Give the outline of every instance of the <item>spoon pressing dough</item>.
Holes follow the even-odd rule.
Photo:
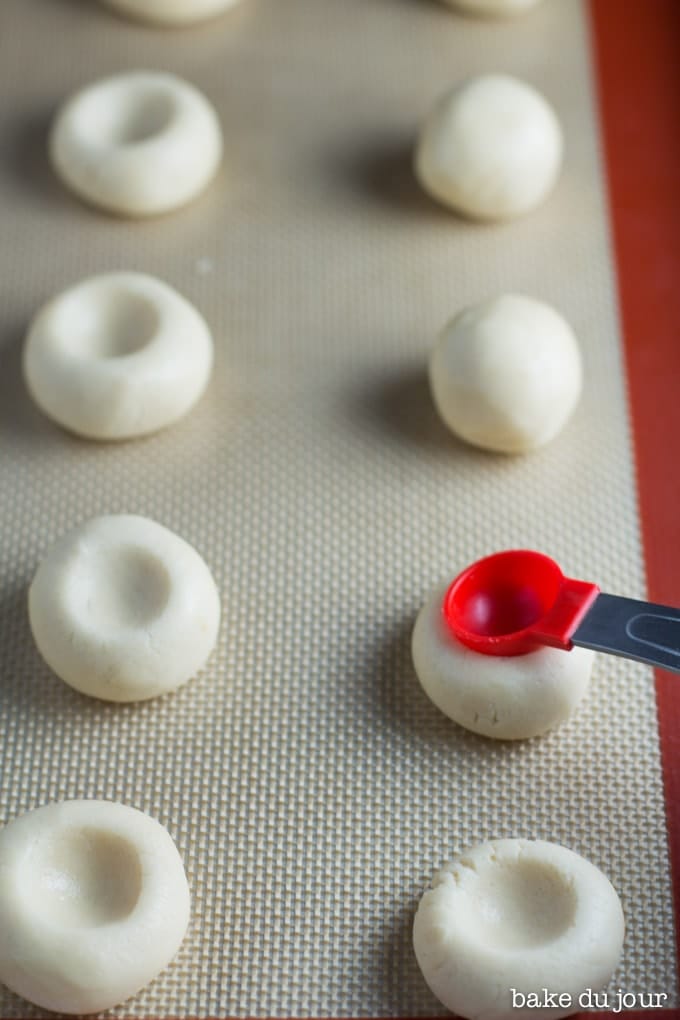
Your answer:
[[[115,214],[132,217],[154,216],[182,206],[197,196],[215,176],[223,151],[222,133],[216,113],[206,98],[193,86],[173,74],[141,71],[121,74],[99,81],[78,92],[61,107],[50,134],[49,148],[52,164],[65,185],[86,202]]]
[[[541,2],[541,0],[443,0],[443,2],[454,8],[471,15],[477,15],[483,17],[512,17],[526,13]]]
[[[114,1007],[139,991],[170,963],[181,943],[189,921],[190,895],[181,859],[169,832],[154,819],[131,807],[107,801],[73,800],[44,806],[23,815],[0,830],[0,981],[17,994],[46,1010],[72,1014],[91,1014]]]
[[[594,658],[593,651],[576,647],[567,652],[544,646],[531,653],[507,657],[486,655],[465,647],[450,631],[443,614],[443,601],[448,585],[435,589],[418,615],[412,637],[412,654],[415,671],[426,694],[443,713],[463,727],[481,735],[498,739],[524,739],[542,734],[566,720],[573,712],[587,691]]]
[[[39,567],[29,591],[29,617],[34,639],[44,660],[63,681],[84,694],[114,702],[147,700],[177,688],[201,670],[215,645],[220,621],[220,597],[207,565],[192,546],[167,529],[146,518],[129,515],[95,517],[71,531],[57,541]]]
[[[241,0],[102,0],[105,4],[121,13],[142,21],[169,26],[193,24],[216,16],[237,4]]]
[[[172,288],[153,277],[138,273],[118,272],[89,278],[58,295],[37,314],[29,330],[24,351],[24,373],[30,394],[42,411],[63,427],[86,438],[105,440],[126,439],[152,433],[177,421],[193,407],[207,387],[213,364],[213,343],[209,327],[195,308]]]
[[[424,977],[435,996],[453,1013],[471,1020],[548,1020],[580,1011],[578,997],[588,989],[601,990],[610,980],[621,955],[624,933],[624,917],[619,897],[604,874],[581,856],[557,844],[523,839],[499,839],[476,847],[442,869],[422,898],[415,917],[413,935],[414,951]],[[522,1008],[520,996],[546,991],[570,998],[570,1003]],[[518,993],[513,1006],[511,988]]]
[[[415,172],[423,188],[436,200],[472,219],[492,221],[509,219],[525,214],[543,202],[556,182],[562,161],[563,145],[562,132],[556,114],[541,94],[529,85],[508,75],[490,74],[469,79],[441,98],[425,121],[416,149]]]
[[[472,444],[498,452],[522,453],[546,444],[559,433],[575,409],[582,389],[582,362],[578,342],[566,321],[548,304],[520,295],[503,295],[466,308],[445,327],[431,355],[429,366],[430,385],[435,405],[442,419],[451,430]]]

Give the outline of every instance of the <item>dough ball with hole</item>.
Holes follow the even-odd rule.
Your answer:
[[[25,342],[23,366],[29,392],[42,411],[64,428],[89,439],[120,440],[146,435],[172,424],[184,416],[201,397],[209,381],[213,364],[213,341],[208,325],[196,309],[175,290],[161,281],[141,273],[117,272],[89,278],[55,296],[34,318]]]
[[[29,619],[36,645],[47,664],[65,682],[84,694],[114,702],[145,700],[174,690],[194,676],[205,664],[215,644],[220,620],[220,596],[206,563],[192,546],[159,523],[137,515],[113,515],[93,518],[72,530],[56,542],[40,565],[29,591]]]
[[[561,167],[563,148],[562,132],[556,114],[541,94],[528,84],[506,75],[490,74],[467,80],[440,99],[426,119],[417,144],[415,163],[416,174],[423,188],[439,202],[472,219],[494,221],[507,220],[527,213],[543,202],[555,184]]]
[[[235,6],[242,0],[101,0],[104,4],[122,14],[138,20],[160,25],[173,26],[191,25],[214,17]]]
[[[212,106],[198,89],[173,74],[141,71],[123,73],[91,84],[68,100],[59,110],[50,134],[49,149],[52,165],[65,185],[84,201],[114,214],[131,217],[153,216],[176,209],[194,199],[215,176],[222,157],[223,143],[219,120]]]
[[[429,365],[430,386],[436,408],[446,425],[465,441],[489,450],[507,453],[522,453],[542,446],[557,436],[573,413],[580,397],[582,385],[582,363],[579,345],[568,323],[549,305],[528,297],[510,294],[484,301],[464,309],[443,330],[431,355]]]
[[[448,585],[437,586],[418,615],[412,637],[412,656],[416,674],[426,694],[445,715],[466,729],[486,737],[513,740],[537,736],[559,725],[571,716],[587,691],[595,655],[591,650],[575,647],[569,652],[545,646],[527,654],[506,657],[485,655],[467,647],[458,640],[447,625],[442,608]]]
[[[472,848],[442,870],[422,898],[415,917],[413,933],[414,951],[424,978],[435,996],[456,1015],[473,1020],[545,1020],[580,1012],[578,997],[589,989],[600,991],[608,984],[620,960],[624,935],[624,917],[619,897],[606,876],[585,858],[561,846],[540,840],[500,839]],[[511,988],[521,995],[546,991],[568,996],[571,1003],[524,1008],[517,997],[514,1009]]]
[[[154,819],[131,807],[108,801],[72,800],[41,807],[20,816],[0,830],[0,981],[17,994],[46,1010],[71,1014],[90,1014],[106,1010],[133,996],[170,963],[182,942],[189,920],[190,896],[181,858],[167,830]]]
[[[442,0],[445,4],[465,14],[482,17],[514,17],[526,13],[543,1],[541,0]]]

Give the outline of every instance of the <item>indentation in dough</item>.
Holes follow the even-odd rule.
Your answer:
[[[64,184],[83,200],[116,215],[138,217],[158,215],[180,207],[196,197],[215,176],[221,160],[223,148],[222,132],[216,111],[204,95],[192,85],[173,74],[139,71],[120,74],[91,83],[67,99],[59,109],[50,132],[48,146],[51,163]]]
[[[573,888],[565,876],[549,864],[535,860],[519,860],[505,861],[483,869],[473,887],[468,890],[470,913],[468,921],[471,934],[483,944],[500,948],[521,949],[543,945],[556,939],[573,924],[577,905],[577,898]]]
[[[123,920],[131,914],[139,898],[142,886],[142,870],[138,850],[132,843],[117,834],[102,829],[78,827],[56,832],[53,838],[43,840],[28,857],[25,880],[31,887],[26,894],[39,898],[41,912],[54,923],[67,928],[99,927]]]
[[[109,102],[103,102],[101,94],[94,91],[82,101],[77,116],[80,129],[87,134],[91,141],[105,147],[130,146],[143,143],[160,134],[168,128],[176,112],[176,105],[168,90],[140,82],[129,88],[122,87],[119,82],[115,81],[108,85]]]
[[[85,551],[74,570],[71,580],[72,589],[91,625],[104,632],[125,628],[147,626],[161,615],[170,597],[171,581],[165,565],[153,554],[141,548],[112,546]]]
[[[432,888],[423,894],[414,919],[413,939],[414,951],[425,980],[438,999],[453,1013],[469,1020],[509,1020],[513,1015],[540,1020],[552,1020],[576,1011],[580,994],[586,989],[600,990],[609,983],[620,958],[626,928],[619,896],[605,875],[588,861],[567,848],[543,841],[511,838],[491,841],[472,848],[435,875]],[[543,988],[566,993],[567,1002],[529,1010],[515,1009],[511,988],[525,995]]]
[[[175,104],[166,93],[150,91],[137,97],[136,104],[129,101],[118,110],[116,119],[111,126],[114,143],[127,146],[143,143],[164,131],[169,125],[175,113]]]
[[[124,357],[140,351],[157,335],[160,327],[160,317],[157,307],[151,299],[128,288],[111,286],[89,293],[85,290],[78,291],[73,297],[62,302],[57,313],[57,331],[61,336],[64,349],[80,358],[105,359]]]

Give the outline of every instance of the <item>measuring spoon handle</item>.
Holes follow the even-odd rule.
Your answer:
[[[602,593],[600,593],[573,634],[572,641],[577,645],[647,663],[680,674],[680,609]]]

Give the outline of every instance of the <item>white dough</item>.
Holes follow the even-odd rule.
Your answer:
[[[189,25],[215,16],[236,5],[241,0],[102,0],[105,4],[123,14],[131,16],[137,19],[163,25]]]
[[[524,739],[544,733],[567,719],[586,693],[594,659],[593,651],[577,647],[568,652],[545,646],[527,654],[505,657],[482,654],[463,645],[450,630],[443,613],[443,601],[448,585],[441,585],[432,593],[418,615],[412,637],[412,654],[416,674],[427,695],[444,714],[463,727],[484,736],[500,739]]]
[[[83,200],[115,214],[133,217],[153,216],[180,207],[196,197],[215,175],[222,156],[223,145],[220,125],[215,111],[203,94],[173,74],[143,71],[120,74],[94,83],[76,94],[61,107],[50,134],[49,147],[52,164],[64,183]]]
[[[118,272],[89,278],[58,295],[37,314],[29,330],[24,351],[24,374],[32,397],[45,414],[64,427],[89,439],[116,440],[145,435],[171,424],[187,413],[205,391],[213,366],[213,343],[209,328],[197,310],[171,287],[148,275]]]
[[[568,323],[549,305],[521,295],[504,295],[466,308],[445,327],[431,355],[429,367],[430,386],[437,410],[448,427],[462,438],[477,446],[504,453],[521,453],[541,446],[552,440],[564,426],[578,403],[582,386],[582,359],[577,341]]]
[[[415,917],[413,937],[415,953],[424,978],[436,997],[456,1015],[475,1020],[548,1020],[580,1011],[578,997],[588,989],[601,990],[610,980],[621,955],[624,933],[624,916],[618,895],[604,874],[581,856],[557,844],[523,839],[501,839],[477,846],[443,869],[434,879],[433,889],[423,895]],[[512,1007],[512,988],[523,995],[544,990],[570,995],[572,1005],[529,1008]]]
[[[494,74],[469,79],[441,98],[425,121],[416,149],[415,168],[420,184],[437,200],[474,220],[505,220],[525,214],[540,204],[553,188],[560,170],[563,148],[562,132],[556,114],[540,93],[527,84],[507,75]]]
[[[220,621],[220,597],[207,565],[192,546],[166,528],[146,518],[130,515],[95,517],[66,534],[52,547],[39,567],[29,591],[29,616],[34,639],[43,658],[62,680],[84,694],[116,702],[145,700],[178,688],[202,668],[215,645]]]
[[[527,12],[538,4],[542,0],[443,0],[444,3],[465,13],[483,17],[513,17]]]
[[[105,1010],[128,999],[156,977],[171,962],[181,943],[189,921],[190,895],[180,855],[166,829],[146,814],[120,803],[92,800],[72,800],[45,806],[24,814],[0,830],[0,982],[39,1007],[61,1013],[88,1014]]]

